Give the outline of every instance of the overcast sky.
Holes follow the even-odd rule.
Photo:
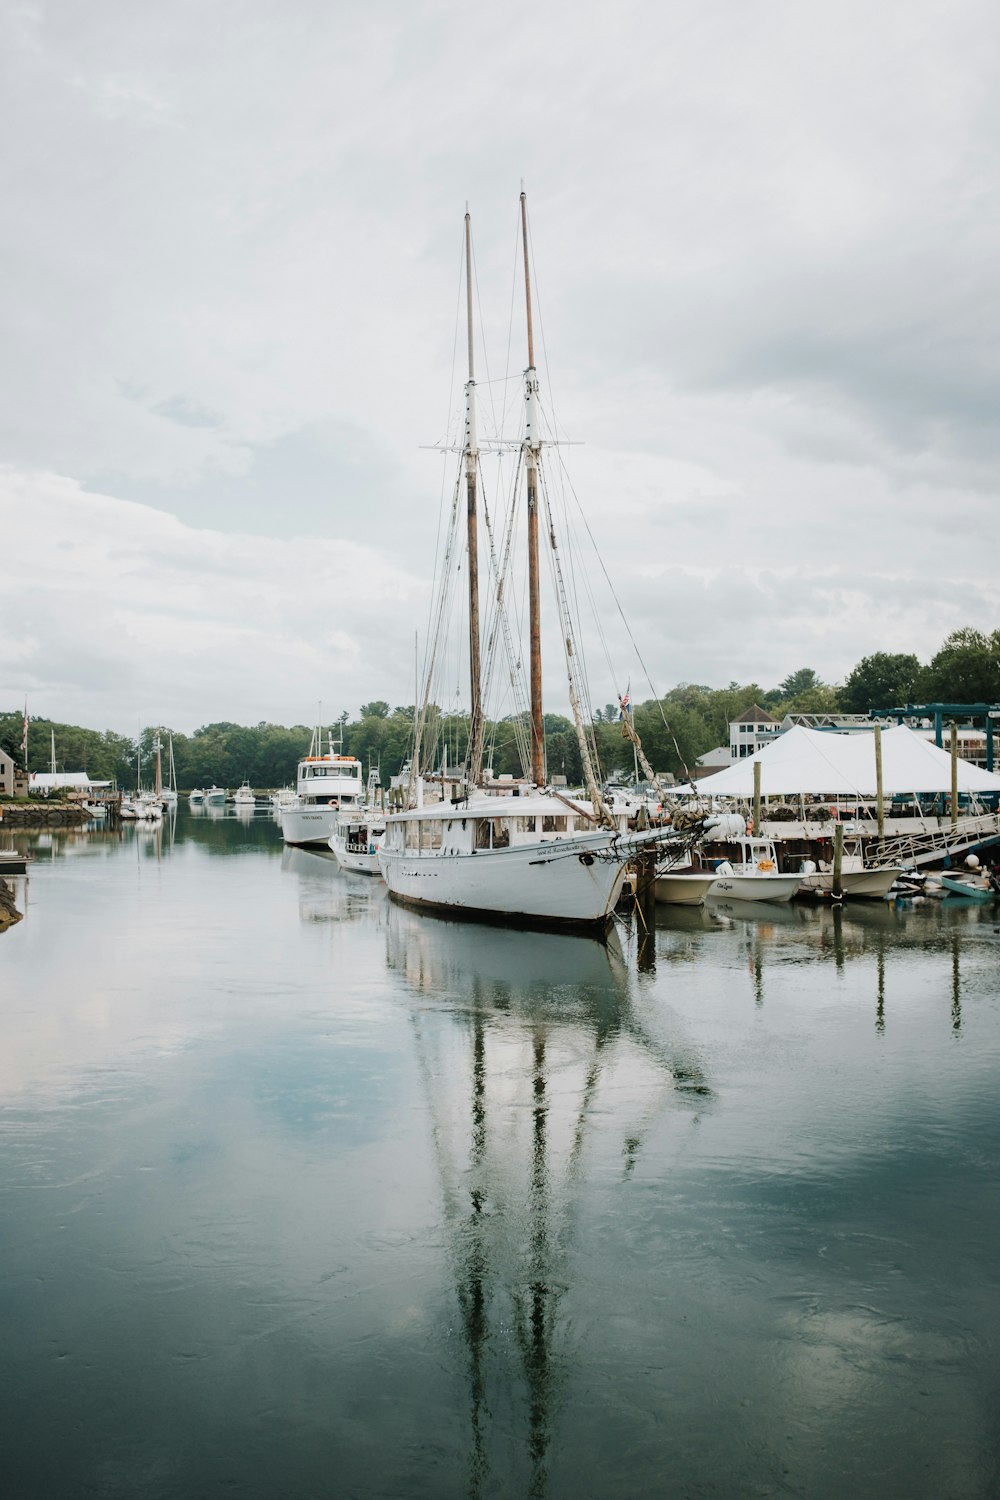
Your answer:
[[[804,664],[836,682],[872,650],[914,651],[926,661],[951,628],[1000,626],[998,478],[1000,14],[991,0],[830,3],[717,0],[479,6],[431,0],[348,5],[329,0],[171,0],[170,4],[12,0],[0,12],[0,248],[0,558],[0,706],[128,733],[155,720],[185,731],[212,720],[304,722],[378,699],[413,702],[414,632],[425,632],[444,469],[432,446],[447,432],[461,375],[454,367],[463,210],[472,211],[484,342],[482,402],[501,401],[525,359],[515,282],[517,192],[527,188],[544,352],[543,395],[573,446],[560,450],[602,556],[578,567],[608,572],[655,685],[758,679],[766,688]],[[589,658],[594,701],[648,692],[609,594],[594,587],[608,643]],[[553,709],[565,707],[561,668],[552,663]]]

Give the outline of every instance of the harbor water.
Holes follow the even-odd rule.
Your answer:
[[[5,834],[0,843],[34,855],[20,923],[0,935],[0,1379],[4,1495],[30,1497],[537,1497],[996,1497],[1000,1485],[1000,907],[962,904],[658,908],[655,940],[643,948],[626,920],[607,943],[437,920],[390,904],[380,881],[341,874],[330,856],[286,849],[267,810],[194,814],[184,806],[163,828]]]

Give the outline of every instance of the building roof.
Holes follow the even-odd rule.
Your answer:
[[[758,705],[754,704],[733,719],[731,723],[749,723],[778,724],[778,720]]]
[[[728,767],[731,763],[731,750],[729,744],[715,748],[696,758],[696,764],[701,767],[706,767],[714,769],[721,767]]]

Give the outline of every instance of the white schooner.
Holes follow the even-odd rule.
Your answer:
[[[469,743],[459,795],[450,798],[442,777],[442,800],[430,801],[419,767],[431,696],[435,648],[433,639],[425,689],[417,719],[406,809],[388,815],[377,859],[392,897],[405,903],[449,913],[528,926],[601,929],[608,923],[621,892],[629,862],[641,844],[680,842],[691,835],[668,830],[629,832],[624,816],[615,816],[600,793],[589,734],[581,709],[581,668],[548,497],[540,478],[542,447],[538,376],[534,356],[526,203],[523,191],[520,200],[527,330],[527,368],[524,373],[524,431],[519,450],[526,486],[530,671],[530,777],[504,791],[483,778],[484,741],[478,564],[477,489],[480,451],[477,437],[470,215],[465,214],[465,281],[468,336],[468,373],[461,464],[452,499],[450,548],[459,545],[459,517],[463,472],[465,481],[468,578],[470,713]],[[542,511],[550,545],[571,705],[587,791],[586,799],[574,799],[546,786],[542,693],[539,532]],[[495,572],[497,615],[502,608],[503,576]],[[447,565],[435,632],[440,635],[448,570]]]

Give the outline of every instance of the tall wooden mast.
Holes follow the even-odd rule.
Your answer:
[[[467,209],[465,216],[465,238],[468,360],[468,380],[465,388],[466,403],[464,447],[467,497],[467,537],[469,604],[470,678],[470,726],[466,765],[466,777],[478,779],[482,762],[483,722],[481,695],[480,629],[477,521],[477,466],[478,462],[474,362],[472,275],[471,262],[471,219]]]
[[[525,193],[522,189],[520,197],[527,323],[528,367],[525,374],[526,426],[523,448],[527,485],[528,533],[531,737],[532,780],[539,786],[546,784],[542,696],[538,527],[538,468],[541,443],[539,425],[537,375],[534,362],[531,294]]]

